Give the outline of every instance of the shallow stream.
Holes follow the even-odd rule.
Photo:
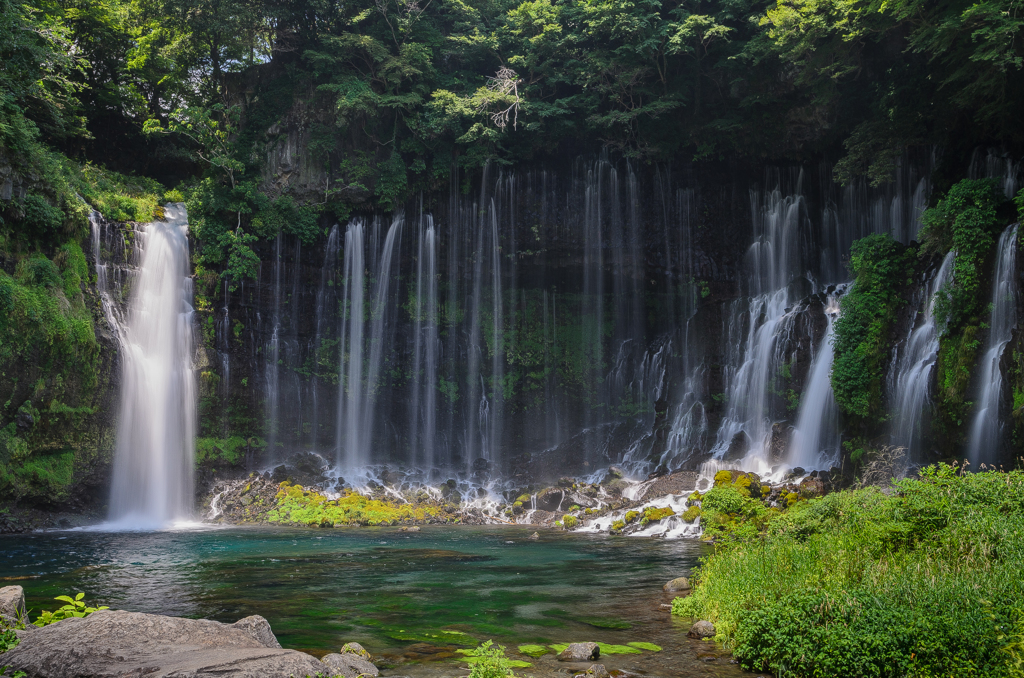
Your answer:
[[[544,531],[531,541],[532,527],[424,527],[420,532],[403,532],[396,528],[345,528],[310,530],[253,528],[207,529],[139,533],[67,531],[0,537],[0,586],[16,583],[25,587],[28,605],[35,610],[56,608],[53,596],[84,590],[90,604],[106,604],[114,608],[233,622],[252,613],[267,617],[282,645],[320,655],[336,650],[346,641],[356,641],[393,666],[381,674],[421,677],[466,675],[455,649],[491,639],[508,647],[513,658],[531,662],[533,667],[516,669],[521,676],[546,675],[574,668],[554,661],[553,653],[536,659],[516,653],[518,645],[590,641],[621,645],[640,640],[663,647],[662,652],[602,656],[606,667],[657,676],[747,676],[713,643],[686,639],[687,622],[671,616],[661,605],[671,600],[660,588],[670,578],[687,574],[709,547],[691,540],[670,541]]]

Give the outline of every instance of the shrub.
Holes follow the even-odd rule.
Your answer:
[[[793,676],[1011,676],[1012,663],[1020,659],[1022,616],[1017,602],[1024,591],[1024,574],[1019,565],[1024,553],[1024,471],[960,474],[954,467],[942,465],[924,469],[920,479],[898,481],[891,496],[873,488],[840,492],[800,502],[784,513],[769,516],[762,539],[737,539],[722,546],[696,569],[693,595],[673,601],[673,613],[711,620],[745,668]]]
[[[923,224],[921,238],[925,251],[943,255],[950,250],[955,251],[951,281],[940,290],[936,300],[935,313],[937,325],[941,332],[960,328],[979,312],[981,301],[979,297],[984,263],[995,241],[994,230],[998,224],[997,209],[1004,201],[999,183],[993,179],[964,179],[952,187],[936,207],[926,210],[922,217]]]
[[[856,241],[851,248],[851,269],[855,276],[854,285],[841,301],[841,313],[834,325],[834,360],[831,378],[837,404],[849,415],[866,418],[878,415],[882,400],[883,369],[889,353],[888,339],[892,320],[903,301],[900,290],[912,277],[916,261],[914,250],[906,248],[886,234],[876,234]]]
[[[474,678],[515,678],[513,666],[531,666],[526,662],[509,660],[505,654],[505,647],[498,645],[494,645],[492,641],[488,640],[475,649],[467,650],[459,650],[471,667],[469,677]]]
[[[53,612],[47,611],[41,611],[40,615],[33,624],[40,627],[55,623],[62,620],[70,618],[81,618],[99,610],[110,609],[106,606],[96,607],[88,607],[84,601],[85,592],[80,592],[73,598],[66,595],[61,595],[54,599],[67,603]]]

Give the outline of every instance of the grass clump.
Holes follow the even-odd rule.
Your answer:
[[[456,651],[464,655],[463,660],[470,664],[470,678],[515,678],[514,668],[527,668],[533,666],[529,662],[508,659],[505,654],[505,648],[488,640],[475,649],[461,649]]]
[[[693,595],[673,601],[673,614],[711,620],[716,626],[719,640],[729,643],[744,669],[795,676],[1016,676],[1013,666],[1024,659],[1019,641],[1024,608],[1019,602],[1024,588],[1024,471],[962,474],[953,466],[939,465],[925,469],[920,479],[898,481],[895,494],[887,495],[875,488],[841,492],[801,502],[768,520],[763,538],[734,540],[703,561],[696,574]]]
[[[307,525],[364,525],[385,526],[408,522],[424,521],[440,516],[439,508],[392,503],[369,498],[349,490],[338,499],[330,499],[322,494],[285,481],[281,485],[276,497],[277,507],[266,514],[268,522]]]

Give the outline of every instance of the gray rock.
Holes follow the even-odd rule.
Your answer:
[[[530,540],[539,540],[539,533],[537,532],[533,532],[529,537]]]
[[[331,677],[357,678],[359,676],[369,676],[376,677],[379,673],[378,669],[369,661],[353,653],[339,654],[335,653],[326,655],[322,659],[322,664],[328,666]]]
[[[313,657],[297,651],[281,649],[276,640],[268,647],[269,624],[259,616],[242,619],[239,625],[230,625],[208,620],[196,620],[122,611],[101,610],[83,618],[67,619],[22,636],[19,646],[4,654],[3,663],[37,678],[84,678],[145,677],[209,678],[230,676],[234,678],[286,678],[312,675],[323,671],[323,665]]]
[[[603,664],[593,664],[588,668],[586,672],[578,675],[581,678],[610,678],[610,674]]]
[[[23,619],[27,622],[23,587],[14,585],[0,588],[0,615],[16,619]]]
[[[693,624],[687,635],[687,637],[701,639],[714,637],[717,634],[714,626],[711,622],[704,620],[700,620]]]
[[[369,652],[358,643],[354,642],[349,642],[344,645],[340,651],[341,654],[353,654],[369,661],[372,661],[372,657]]]
[[[598,644],[591,642],[586,642],[582,643],[572,643],[556,657],[558,661],[567,662],[580,662],[593,661],[598,659],[600,655],[600,650]]]
[[[274,634],[268,621],[260,615],[253,615],[235,622],[232,626],[243,630],[259,642],[262,646],[270,648],[280,648],[282,647]]]
[[[668,582],[663,586],[663,590],[670,593],[682,591],[687,591],[691,590],[691,586],[687,577],[678,577]]]

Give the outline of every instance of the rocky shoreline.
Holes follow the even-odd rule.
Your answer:
[[[838,468],[828,472],[792,470],[782,482],[767,482],[754,473],[723,469],[710,479],[690,470],[652,476],[644,480],[629,480],[621,469],[611,465],[596,482],[566,476],[547,486],[488,486],[486,476],[477,478],[475,483],[453,478],[435,485],[412,482],[399,471],[382,470],[379,481],[371,480],[359,487],[339,487],[337,479],[317,476],[283,465],[270,471],[212,483],[202,502],[206,523],[243,525],[287,525],[329,528],[349,525],[516,524],[579,531],[659,537],[670,536],[701,536],[702,496],[715,487],[729,486],[745,497],[760,500],[766,509],[781,511],[802,500],[823,495],[849,483]]]

